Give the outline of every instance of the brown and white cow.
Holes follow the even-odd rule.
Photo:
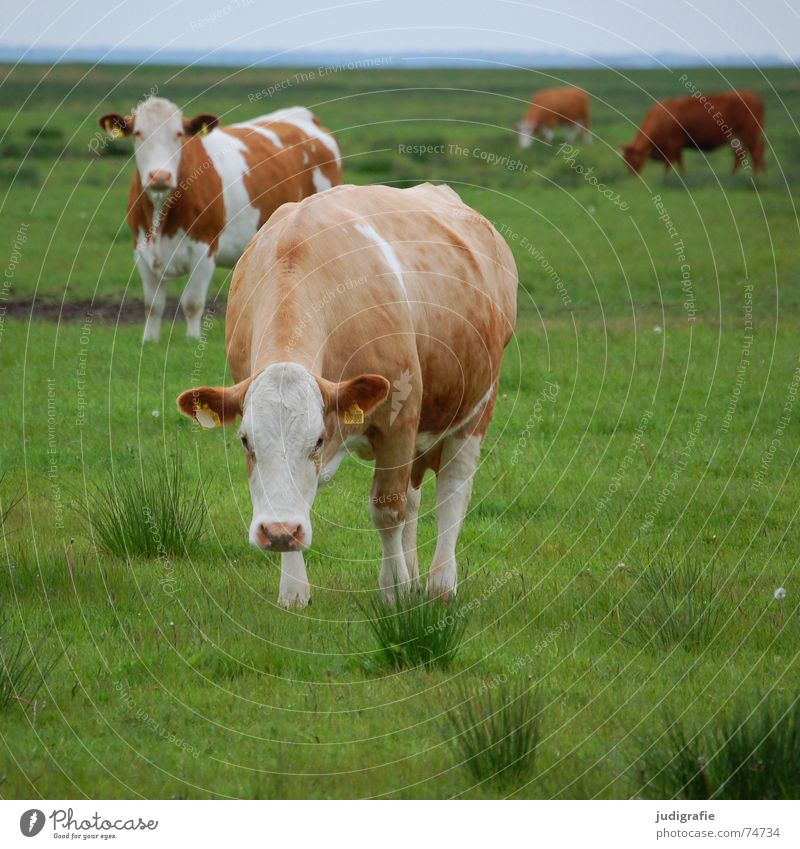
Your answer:
[[[557,87],[537,91],[532,98],[525,119],[515,125],[519,143],[522,148],[528,148],[537,135],[551,143],[554,136],[554,128],[561,125],[568,126],[567,139],[573,142],[581,133],[586,143],[591,143],[589,97],[583,89],[576,87]]]
[[[708,151],[724,146],[730,146],[734,153],[733,173],[745,161],[747,150],[751,155],[755,173],[763,169],[764,149],[763,129],[764,121],[764,102],[758,94],[744,90],[714,94],[669,98],[654,104],[649,110],[633,142],[622,148],[623,159],[634,172],[638,173],[648,159],[664,161],[665,172],[676,164],[684,171],[682,151],[686,148]]]
[[[456,542],[467,508],[482,441],[492,417],[503,353],[515,327],[517,274],[510,248],[487,220],[466,206],[449,187],[426,184],[411,188],[341,186],[278,210],[250,244],[234,271],[226,317],[227,358],[235,386],[191,388],[178,397],[179,410],[205,427],[241,421],[239,432],[246,458],[253,509],[249,535],[252,545],[282,554],[279,601],[286,606],[307,605],[311,594],[302,552],[312,541],[310,509],[319,486],[329,481],[348,451],[376,461],[369,505],[383,548],[380,587],[391,602],[396,588],[419,582],[416,533],[422,478],[429,468],[437,474],[436,511],[439,538],[428,577],[429,595],[447,597],[456,592]]]
[[[341,157],[336,141],[307,108],[291,107],[241,123],[221,127],[217,117],[203,114],[188,120],[174,103],[153,96],[138,106],[130,117],[111,113],[100,118],[100,126],[112,137],[133,135],[136,164],[128,201],[128,223],[134,237],[136,263],[142,280],[146,313],[144,341],[158,341],[166,297],[164,280],[188,274],[181,302],[189,337],[198,337],[209,284],[216,266],[231,267],[237,262],[249,240],[282,203],[299,200],[341,182]]]

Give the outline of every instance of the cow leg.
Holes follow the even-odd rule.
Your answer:
[[[181,299],[181,306],[187,322],[187,338],[199,338],[202,315],[205,308],[207,292],[215,269],[215,261],[205,254],[194,266],[191,271]]]
[[[587,144],[592,144],[593,139],[592,134],[588,126],[582,125],[581,127],[583,139]]]
[[[406,517],[402,533],[402,541],[406,566],[408,570],[410,583],[415,587],[419,585],[419,569],[417,549],[417,528],[419,508],[421,499],[421,488],[415,488],[409,483],[406,506]]]
[[[302,552],[286,552],[281,554],[281,574],[279,590],[279,603],[286,608],[303,608],[309,604],[311,594],[304,559]]]
[[[380,444],[374,443],[376,462],[370,501],[372,518],[380,537],[382,548],[382,563],[379,582],[385,600],[390,604],[394,601],[396,592],[406,590],[410,583],[403,542],[403,534],[407,513],[407,503],[410,474],[408,459],[413,453],[413,444],[405,452],[400,441],[394,444],[381,438]]]
[[[145,323],[143,335],[143,341],[158,342],[160,337],[160,327],[166,301],[166,296],[163,278],[153,272],[145,260],[137,252],[136,261],[142,283],[145,309]]]
[[[545,126],[542,130],[542,136],[544,140],[548,143],[552,143],[554,136],[554,132],[551,126]]]
[[[436,514],[438,529],[437,545],[428,578],[428,593],[431,598],[438,597],[446,599],[457,592],[457,565],[455,555],[456,545],[462,523],[470,500],[473,476],[477,468],[482,438],[477,434],[464,437],[448,436],[443,442],[440,463],[437,475]]]
[[[569,143],[572,143],[576,141],[580,133],[580,127],[576,124],[571,124],[568,129],[566,134],[566,138]]]

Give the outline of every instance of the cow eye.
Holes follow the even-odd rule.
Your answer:
[[[242,445],[244,449],[247,453],[252,455],[253,453],[250,447],[246,434],[240,434],[240,438]]]
[[[134,133],[135,137],[139,138],[140,139],[143,137],[142,132],[138,130],[135,130]]]
[[[177,131],[176,133],[176,137],[179,138],[185,135],[183,131]]]
[[[324,438],[321,436],[317,441],[315,446],[315,450],[319,451],[322,447],[324,442]]]

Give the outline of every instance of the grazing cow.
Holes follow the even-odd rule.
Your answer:
[[[685,171],[682,155],[684,147],[708,151],[727,145],[732,147],[734,154],[733,173],[745,161],[747,150],[751,155],[755,173],[764,168],[764,104],[760,95],[744,90],[699,96],[689,96],[665,99],[653,105],[649,110],[633,142],[621,148],[624,160],[635,173],[639,173],[647,159],[662,160],[667,171],[677,163],[681,171]]]
[[[336,141],[309,110],[299,107],[284,109],[246,122],[220,127],[217,116],[201,115],[187,120],[176,105],[162,98],[151,97],[136,108],[132,116],[109,114],[100,118],[100,126],[114,138],[133,134],[136,165],[128,201],[128,223],[134,237],[136,263],[142,280],[146,313],[144,341],[158,341],[166,297],[164,280],[189,275],[181,301],[189,337],[198,337],[209,284],[216,266],[233,267],[251,238],[279,206],[341,183],[341,157]]]
[[[522,122],[518,122],[515,126],[520,146],[528,149],[536,135],[541,136],[548,142],[553,140],[555,126],[564,125],[570,128],[567,135],[569,141],[574,141],[581,133],[586,143],[591,143],[589,97],[583,89],[576,87],[558,87],[538,91],[533,96],[525,118]]]
[[[246,458],[253,509],[250,543],[266,551],[282,552],[279,600],[284,606],[305,606],[311,597],[302,551],[312,543],[310,509],[318,487],[329,481],[348,451],[376,462],[369,506],[383,547],[380,587],[389,602],[397,590],[419,581],[416,532],[422,478],[428,468],[436,472],[438,539],[428,579],[428,594],[446,598],[456,592],[456,542],[467,508],[481,444],[493,414],[503,352],[515,327],[517,274],[510,248],[488,221],[465,205],[449,187],[426,184],[411,188],[342,186],[279,209],[251,242],[234,271],[226,317],[227,358],[235,386],[191,388],[178,397],[178,409],[204,427],[229,424],[241,415],[239,434]]]

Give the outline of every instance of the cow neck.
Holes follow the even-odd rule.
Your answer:
[[[301,293],[296,286],[276,284],[270,293],[274,292],[275,296],[265,298],[265,302],[270,305],[278,304],[277,308],[264,307],[264,313],[269,313],[264,320],[254,317],[251,361],[253,374],[257,374],[272,364],[290,362],[300,365],[313,374],[321,374],[321,364],[324,360],[326,331],[324,323],[324,311],[303,306]]]

